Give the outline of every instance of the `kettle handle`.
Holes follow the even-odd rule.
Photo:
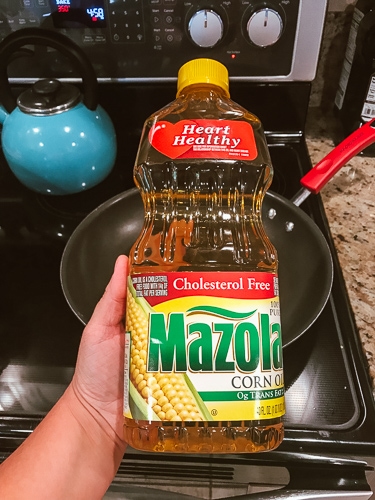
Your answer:
[[[1,103],[7,112],[11,113],[17,105],[8,80],[7,69],[12,54],[17,50],[26,45],[45,45],[54,48],[70,59],[75,68],[79,71],[82,78],[83,88],[83,102],[88,109],[95,110],[98,104],[98,84],[95,72],[88,57],[78,45],[66,36],[46,29],[32,28],[26,28],[9,34],[0,44],[0,99]]]

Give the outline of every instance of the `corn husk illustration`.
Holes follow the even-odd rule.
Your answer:
[[[134,419],[159,421],[210,421],[212,417],[191,382],[187,374],[171,372],[170,373],[152,372],[147,372],[148,338],[148,315],[153,311],[151,307],[143,297],[137,297],[130,278],[128,284],[126,329],[131,335],[131,359],[129,379],[129,398],[131,414]]]

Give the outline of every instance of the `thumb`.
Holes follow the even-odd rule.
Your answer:
[[[128,266],[128,258],[124,255],[120,255],[117,259],[114,267],[114,271],[102,297],[96,306],[91,318],[86,328],[93,329],[116,326],[123,321],[126,307],[126,297]]]

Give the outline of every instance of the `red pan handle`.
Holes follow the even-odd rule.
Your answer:
[[[375,118],[356,130],[340,143],[300,180],[301,185],[316,195],[336,173],[344,164],[364,149],[375,141]]]

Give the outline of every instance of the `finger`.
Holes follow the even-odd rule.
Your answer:
[[[120,255],[116,261],[113,274],[108,284],[102,297],[98,303],[88,324],[87,327],[93,328],[91,327],[115,326],[122,322],[125,313],[126,303],[126,295],[128,268],[128,258],[124,255]]]

